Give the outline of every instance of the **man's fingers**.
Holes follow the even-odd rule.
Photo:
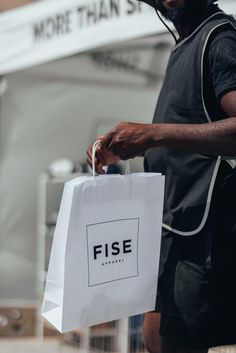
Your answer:
[[[105,174],[105,172],[102,167],[100,167],[96,169],[96,172],[99,174]]]
[[[110,145],[112,141],[112,137],[109,132],[108,134],[104,136],[100,143],[101,147],[107,149],[109,149],[109,145]]]
[[[92,159],[90,154],[88,150],[87,153],[87,162],[91,168],[92,163]]]
[[[92,147],[91,145],[87,151],[87,158],[92,159]]]
[[[105,161],[102,153],[101,148],[99,145],[96,150],[95,157],[94,156],[95,161],[95,165],[96,164],[102,163],[101,164],[105,165]],[[92,165],[92,146],[90,146],[89,150],[87,152],[87,157],[91,163]]]
[[[104,167],[107,163],[105,156],[105,152],[104,149],[100,146],[99,146],[96,151],[96,155],[97,163],[102,164]]]
[[[87,153],[87,161],[90,166],[91,168],[92,166],[92,154],[89,150]],[[95,157],[95,164],[99,163],[98,162],[96,156]]]
[[[103,155],[103,152],[100,146],[98,146],[96,150],[95,159],[95,171],[99,174],[104,174],[105,172],[103,169],[103,168],[106,164],[106,162]],[[91,168],[93,167],[92,164],[92,149],[93,151],[92,145],[91,145],[87,152],[87,162]]]
[[[105,172],[103,169],[103,165],[101,164],[95,163],[95,171],[99,174],[104,174]],[[89,165],[91,169],[92,167],[92,159],[88,157],[87,158],[87,162]]]

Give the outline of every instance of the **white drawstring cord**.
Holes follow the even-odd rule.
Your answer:
[[[92,149],[92,167],[93,177],[97,176],[96,175],[95,166],[95,157],[97,148],[100,144],[100,140],[98,140],[94,142]]]

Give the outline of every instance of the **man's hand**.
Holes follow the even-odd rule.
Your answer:
[[[95,163],[95,169],[98,174],[104,174],[105,172],[103,169],[104,166],[108,166],[116,163],[119,161],[119,157],[115,156],[112,152],[108,152],[105,148],[103,148],[100,146],[98,146],[96,150]],[[93,143],[89,148],[87,152],[87,161],[91,168],[92,168],[92,155]]]
[[[134,158],[134,157],[144,155],[145,151],[153,146],[152,134],[153,126],[152,124],[148,124],[132,123],[126,122],[128,123],[120,123],[102,138],[101,143],[102,148],[123,160]]]

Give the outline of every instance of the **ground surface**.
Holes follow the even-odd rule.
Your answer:
[[[68,345],[61,345],[59,340],[53,339],[47,339],[43,341],[32,339],[0,339],[0,353],[50,353],[73,353],[77,352],[84,353],[78,348],[74,348]],[[219,347],[212,348],[209,353],[236,353],[236,345],[235,346]]]

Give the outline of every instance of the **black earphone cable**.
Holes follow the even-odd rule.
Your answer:
[[[176,45],[178,42],[178,40],[175,34],[174,33],[170,28],[165,22],[162,18],[157,9],[156,8],[155,4],[155,0],[153,0],[154,7],[157,15],[160,20],[164,25],[173,37],[174,38]]]
[[[173,37],[177,45],[178,41],[178,40],[175,34],[166,23],[161,16],[158,10],[157,9],[156,4],[156,0],[152,0],[152,3],[157,15],[160,20],[167,29],[169,32]],[[208,14],[211,9],[212,9],[212,5],[216,7],[218,6],[215,4],[213,4],[219,0],[207,0],[207,12]]]

